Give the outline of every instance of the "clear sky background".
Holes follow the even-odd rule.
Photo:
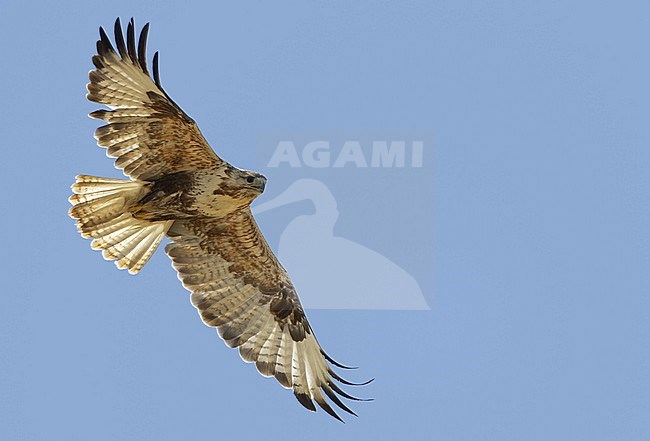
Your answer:
[[[0,296],[0,438],[8,440],[65,440],[332,439],[647,441],[650,437],[650,180],[649,77],[650,8],[646,2],[507,1],[335,2],[310,7],[300,2],[101,2],[4,2],[0,7],[0,98],[3,206],[3,292]],[[323,345],[338,360],[360,366],[350,380],[377,379],[354,393],[375,398],[373,403],[354,403],[360,418],[349,417],[346,424],[304,411],[288,392],[244,363],[201,323],[163,253],[159,251],[137,278],[116,270],[80,239],[67,215],[69,187],[75,173],[120,176],[91,137],[97,124],[85,115],[98,107],[85,100],[85,85],[99,25],[110,27],[117,16],[152,22],[149,53],[161,50],[161,78],[168,91],[197,122],[218,152],[239,167],[256,168],[257,135],[274,131],[425,131],[433,134],[433,156],[427,150],[424,178],[392,195],[391,172],[345,175],[351,186],[362,180],[370,197],[340,200],[340,234],[388,255],[418,279],[431,311],[313,310],[308,315]],[[273,244],[291,215],[284,212],[261,222]],[[379,212],[373,188],[388,192]],[[270,180],[268,197],[281,191]]]

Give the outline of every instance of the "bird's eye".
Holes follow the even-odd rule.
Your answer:
[[[253,183],[254,181],[254,177],[250,176],[249,175],[246,179],[247,183]]]

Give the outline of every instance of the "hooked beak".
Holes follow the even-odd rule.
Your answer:
[[[261,175],[259,175],[259,179],[258,186],[261,194],[264,190],[266,185],[267,179],[265,176]]]

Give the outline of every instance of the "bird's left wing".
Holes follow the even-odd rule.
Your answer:
[[[97,43],[97,53],[92,59],[95,70],[90,71],[87,98],[91,101],[107,105],[111,110],[100,110],[93,112],[89,116],[109,123],[94,131],[99,146],[107,148],[107,155],[115,159],[115,167],[123,170],[124,174],[134,179],[153,180],[165,174],[218,166],[222,161],[211,148],[200,132],[196,124],[167,94],[161,86],[158,69],[158,52],[153,57],[153,80],[149,73],[146,61],[146,44],[149,26],[145,25],[137,41],[133,19],[129,22],[125,41],[119,18],[115,22],[114,32],[117,51],[113,46],[104,30],[100,27],[100,39]]]
[[[339,398],[337,394],[349,399],[360,400],[344,392],[333,380],[352,385],[334,372],[328,362],[345,368],[327,356],[316,340],[290,279],[264,240],[249,209],[245,208],[224,219],[195,218],[175,221],[167,234],[172,241],[166,248],[181,281],[191,293],[191,300],[206,325],[217,328],[218,334],[229,347],[238,347],[241,357],[248,362],[254,362],[261,375],[268,377],[273,376],[286,388],[291,388],[299,402],[309,410],[316,411],[313,400],[330,415],[341,420],[324,398],[323,392],[339,407],[349,413],[354,414]]]

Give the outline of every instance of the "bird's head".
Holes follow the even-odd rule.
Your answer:
[[[250,203],[264,191],[267,179],[262,175],[252,171],[239,169],[231,166],[228,166],[211,176],[211,184],[215,187],[212,194],[219,199],[231,199],[232,203],[239,206]]]
[[[197,185],[201,190],[196,203],[205,207],[205,212],[211,216],[222,216],[247,206],[265,190],[266,178],[262,175],[255,172],[240,169],[227,165],[219,169],[197,172],[195,178],[201,183]]]
[[[243,194],[250,195],[252,196],[251,201],[258,196],[263,193],[267,180],[265,176],[256,172],[245,170],[237,170],[236,180]]]

